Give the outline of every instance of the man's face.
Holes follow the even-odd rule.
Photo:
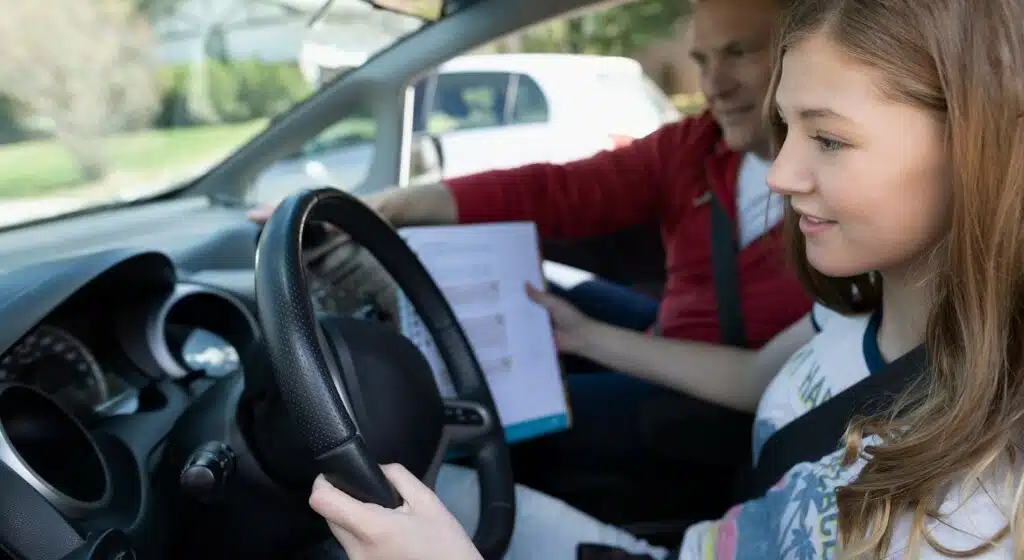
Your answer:
[[[780,0],[702,0],[695,5],[692,23],[694,27],[691,54],[700,71],[701,86],[713,114],[723,131],[725,141],[733,151],[755,151],[767,156],[768,146],[768,135],[762,120],[762,105],[772,77],[771,58],[771,40],[780,10]]]

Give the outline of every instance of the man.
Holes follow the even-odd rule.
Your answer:
[[[607,283],[589,283],[564,293],[569,302],[551,294],[530,295],[551,312],[561,348],[603,365],[611,373],[567,375],[574,427],[568,432],[519,445],[514,454],[519,481],[575,502],[560,473],[645,477],[654,462],[679,464],[675,479],[699,477],[715,494],[692,488],[688,500],[712,510],[723,503],[721,489],[707,479],[726,484],[749,456],[752,405],[760,395],[761,384],[752,382],[750,388],[716,384],[716,372],[754,370],[754,350],[806,314],[812,304],[786,266],[775,227],[781,217],[781,200],[770,200],[766,180],[771,145],[762,121],[762,107],[772,74],[770,42],[784,0],[694,0],[692,58],[697,64],[710,111],[665,127],[622,148],[563,165],[540,164],[461,177],[439,185],[391,190],[366,200],[396,226],[531,220],[545,238],[573,239],[599,235],[658,220],[666,252],[667,283],[660,303]],[[739,294],[747,348],[723,345],[712,272],[710,222],[713,195],[735,224]],[[580,313],[570,304],[574,299],[610,309],[620,324],[602,323],[597,344],[567,344],[565,337],[579,331]],[[813,333],[805,328],[780,355],[788,356]],[[268,208],[253,214],[256,220],[266,219]],[[644,331],[656,319],[657,336]],[[695,508],[696,515],[720,513]]]

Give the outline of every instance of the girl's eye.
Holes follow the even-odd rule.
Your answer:
[[[833,152],[837,151],[845,146],[844,143],[836,140],[819,135],[816,135],[811,138],[818,143],[821,150],[825,152]]]

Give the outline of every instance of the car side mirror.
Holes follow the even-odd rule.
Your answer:
[[[441,142],[436,136],[426,133],[415,133],[412,137],[412,143],[410,151],[410,157],[409,180],[410,184],[424,184],[440,182],[443,178],[444,173],[444,155]]]

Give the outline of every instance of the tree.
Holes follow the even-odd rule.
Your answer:
[[[103,137],[111,133],[147,125],[160,105],[153,40],[149,27],[128,0],[48,0],[42,3],[19,0],[0,0],[0,60],[0,92],[18,102],[31,114],[48,119],[52,124],[54,136],[72,155],[86,180],[101,179],[109,170],[103,147]]]
[[[549,52],[553,50],[565,52],[622,56],[631,56],[658,39],[670,36],[675,29],[675,24],[689,13],[689,2],[682,0],[638,0],[600,11],[586,14],[569,20],[562,20],[534,27],[524,33],[522,43],[524,51]]]
[[[175,13],[184,0],[134,0],[133,3],[138,13],[142,14],[146,17],[148,21],[155,21],[160,18],[169,16]]]
[[[682,17],[688,14],[690,3],[682,0],[639,0],[585,16],[584,41],[588,50],[599,54],[629,56],[639,51],[654,41],[669,36],[674,29],[675,23]]]

